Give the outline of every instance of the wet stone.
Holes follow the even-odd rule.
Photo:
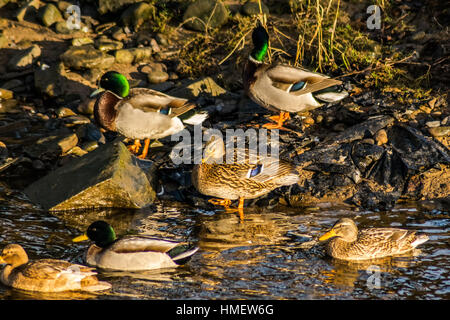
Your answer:
[[[102,38],[100,39],[95,40],[95,46],[98,50],[106,52],[109,51],[122,49],[123,47],[123,43],[119,41],[116,41]]]
[[[81,157],[72,160],[26,188],[24,192],[32,202],[40,205],[43,209],[52,211],[99,208],[141,208],[149,205],[155,200],[155,193],[148,178],[150,176],[140,168],[136,158],[129,152],[123,143],[117,141],[98,148]]]
[[[64,122],[67,127],[71,127],[77,125],[85,124],[90,123],[90,119],[84,116],[80,115],[72,115],[64,117]]]
[[[429,121],[424,124],[429,128],[435,128],[440,126],[441,122],[439,121]]]
[[[76,115],[70,108],[64,107],[60,107],[56,112],[57,116],[60,118],[69,117],[67,116],[72,116]]]

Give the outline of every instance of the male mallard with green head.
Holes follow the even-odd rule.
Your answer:
[[[414,231],[407,230],[396,228],[373,228],[358,230],[354,221],[348,218],[342,218],[336,222],[334,226],[326,233],[319,238],[319,242],[331,239],[327,244],[327,251],[329,255],[337,259],[348,260],[360,260],[373,259],[385,257],[407,253],[428,240],[428,236],[423,234],[419,235]]]
[[[242,221],[244,217],[243,210],[244,199],[254,199],[266,194],[279,187],[291,185],[297,183],[299,179],[299,174],[294,164],[274,157],[254,155],[256,159],[250,158],[248,150],[242,151],[238,149],[234,149],[234,161],[227,164],[225,154],[225,147],[223,139],[213,136],[206,144],[203,158],[201,163],[194,166],[192,173],[192,182],[195,188],[201,193],[205,195],[216,197],[222,199],[210,199],[211,203],[224,206],[228,211],[236,211],[228,209],[232,200],[239,199],[238,212]]]
[[[272,111],[281,113],[277,116],[274,116],[270,118],[278,123],[269,123],[262,126],[268,129],[283,129],[283,122],[291,118],[289,112],[300,112],[314,109],[322,105],[319,101],[328,102],[335,102],[344,98],[348,95],[346,91],[338,92],[334,90],[336,86],[342,83],[342,81],[331,79],[327,76],[300,68],[287,65],[275,64],[267,64],[263,62],[269,46],[269,37],[267,32],[264,27],[258,26],[253,30],[252,37],[254,47],[249,56],[244,69],[243,76],[244,89],[249,97],[258,104]]]
[[[207,113],[197,113],[192,110],[197,106],[188,100],[167,95],[163,93],[147,88],[130,88],[128,81],[124,75],[114,71],[109,71],[103,75],[100,81],[100,88],[107,90],[98,97],[94,106],[94,115],[97,122],[100,126],[107,130],[118,132],[126,137],[136,140],[130,151],[137,152],[141,146],[139,140],[145,139],[145,145],[140,158],[146,157],[151,139],[156,139],[163,138],[178,132],[184,129],[184,124],[196,125],[201,123],[208,117]]]
[[[23,290],[45,292],[56,292],[80,290],[81,291],[97,291],[110,289],[111,285],[107,282],[99,281],[93,268],[71,263],[63,260],[49,259],[42,259],[29,261],[28,256],[23,247],[17,244],[10,244],[5,246],[0,257],[0,264],[6,264],[1,274],[0,280],[4,285]]]
[[[86,254],[86,263],[90,265],[105,269],[131,271],[139,271],[180,266],[190,260],[193,254],[197,252],[199,248],[191,245],[142,235],[125,236],[118,239],[113,229],[108,223],[101,221],[96,221],[89,226],[85,234],[73,239],[74,242],[84,241],[89,239],[94,242],[89,248]]]

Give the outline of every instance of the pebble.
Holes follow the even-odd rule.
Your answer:
[[[91,38],[87,37],[82,37],[84,38],[76,38],[72,39],[72,43],[71,41],[72,46],[80,46],[88,44],[93,44],[94,42],[95,41]]]
[[[388,142],[388,138],[387,133],[384,129],[380,129],[375,135],[374,138],[377,144],[378,145],[380,146],[387,143]]]
[[[82,156],[88,153],[88,151],[84,150],[78,146],[76,146],[72,148],[66,153],[68,154],[72,154],[78,156]]]
[[[435,128],[440,126],[441,124],[441,122],[437,120],[435,121],[429,121],[425,123],[426,126],[430,128]]]
[[[440,137],[449,135],[450,131],[450,126],[442,126],[440,127],[433,127],[428,129],[429,133],[435,137]]]
[[[166,36],[160,33],[157,33],[155,37],[157,42],[159,42],[157,43],[163,46],[167,46],[168,45],[168,41],[166,37],[164,37]]]
[[[5,100],[12,99],[13,95],[13,92],[10,90],[4,88],[0,88],[0,99]]]
[[[72,116],[68,116],[64,117],[64,120],[66,127],[71,127],[77,125],[90,123],[90,119],[84,116],[80,115],[70,115]]]
[[[97,141],[88,141],[90,142],[86,142],[81,145],[81,148],[87,152],[90,152],[94,150],[99,146]]]
[[[317,123],[321,123],[323,120],[324,119],[322,115],[318,115],[316,118],[315,122]]]
[[[154,84],[162,83],[167,81],[169,78],[169,74],[163,71],[154,71],[150,73],[147,76],[149,83]]]
[[[95,39],[95,46],[98,50],[106,52],[109,51],[115,50],[119,50],[123,48],[123,43],[119,41],[116,41],[105,38]]]
[[[313,125],[315,122],[313,118],[308,116],[309,117],[306,117],[303,119],[303,123],[309,125]]]
[[[58,118],[62,118],[70,116],[73,116],[77,114],[72,111],[72,110],[66,107],[60,107],[56,112]]]
[[[375,144],[375,140],[370,138],[365,138],[367,139],[363,139],[362,138],[361,143],[374,144]]]

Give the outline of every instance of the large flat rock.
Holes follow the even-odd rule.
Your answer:
[[[43,209],[52,211],[100,208],[140,208],[150,205],[155,200],[155,193],[149,180],[151,176],[140,167],[136,158],[132,156],[123,143],[118,140],[102,146],[80,158],[75,159],[27,187],[24,192],[32,202],[40,205]]]

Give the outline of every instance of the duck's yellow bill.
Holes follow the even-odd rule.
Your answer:
[[[329,231],[323,235],[319,238],[319,241],[324,241],[330,238],[337,236],[333,229]]]
[[[0,255],[0,264],[5,264],[6,263]]]
[[[77,237],[72,239],[73,242],[78,242],[85,241],[89,239],[87,235],[85,234],[83,234]]]

